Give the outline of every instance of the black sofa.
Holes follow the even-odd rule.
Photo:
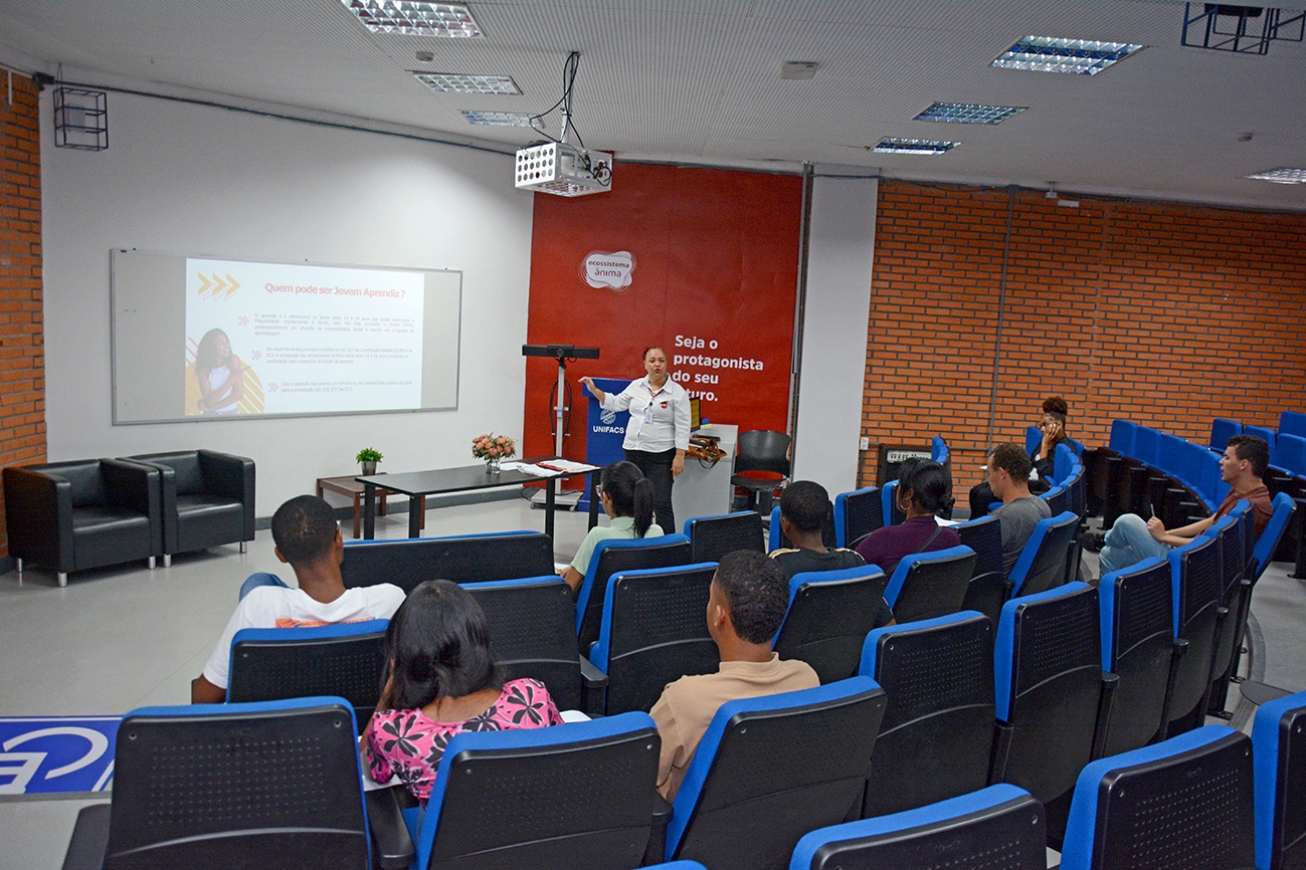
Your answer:
[[[132,462],[105,458],[2,469],[9,550],[21,575],[25,560],[54,569],[60,586],[66,586],[68,572],[147,558],[150,569],[155,568],[155,557],[162,554],[160,472],[155,468]]]
[[[170,565],[172,555],[232,543],[239,543],[241,552],[245,552],[247,543],[255,538],[255,465],[252,459],[206,450],[188,450],[127,457],[123,460],[157,469],[161,514],[161,549],[165,566]]]

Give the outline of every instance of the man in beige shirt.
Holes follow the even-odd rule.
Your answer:
[[[719,707],[729,701],[817,687],[820,679],[809,665],[800,661],[781,661],[770,645],[781,626],[788,607],[788,582],[779,564],[756,551],[736,551],[723,556],[712,582],[707,610],[708,629],[718,647],[721,661],[718,673],[684,677],[668,685],[650,713],[657,725],[662,741],[657,790],[669,801],[673,801],[698,745]]]

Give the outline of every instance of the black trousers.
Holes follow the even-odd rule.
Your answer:
[[[666,451],[656,453],[636,450],[624,450],[626,459],[638,466],[653,485],[655,520],[665,534],[673,534],[679,531],[675,524],[671,493],[674,477],[671,469],[677,451],[673,448]]]

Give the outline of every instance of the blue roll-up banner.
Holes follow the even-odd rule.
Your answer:
[[[116,735],[122,717],[0,717],[0,795],[29,794],[59,792],[95,792],[107,790],[112,781]]]
[[[629,411],[615,412],[605,410],[594,395],[582,386],[582,391],[588,399],[587,430],[585,463],[603,467],[624,459],[624,451],[622,446],[629,417]],[[598,388],[606,393],[620,393],[629,385],[630,379],[596,377],[592,379]],[[577,507],[577,511],[589,511],[588,492],[581,499]]]

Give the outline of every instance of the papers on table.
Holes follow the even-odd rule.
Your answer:
[[[572,473],[577,473],[598,470],[598,466],[562,459],[552,459],[538,463],[538,465],[546,469],[551,469],[559,472]]]
[[[506,471],[511,471],[516,470],[533,476],[542,477],[550,477],[560,475],[562,471],[554,469],[545,468],[529,463],[509,461],[501,463],[500,468]]]

